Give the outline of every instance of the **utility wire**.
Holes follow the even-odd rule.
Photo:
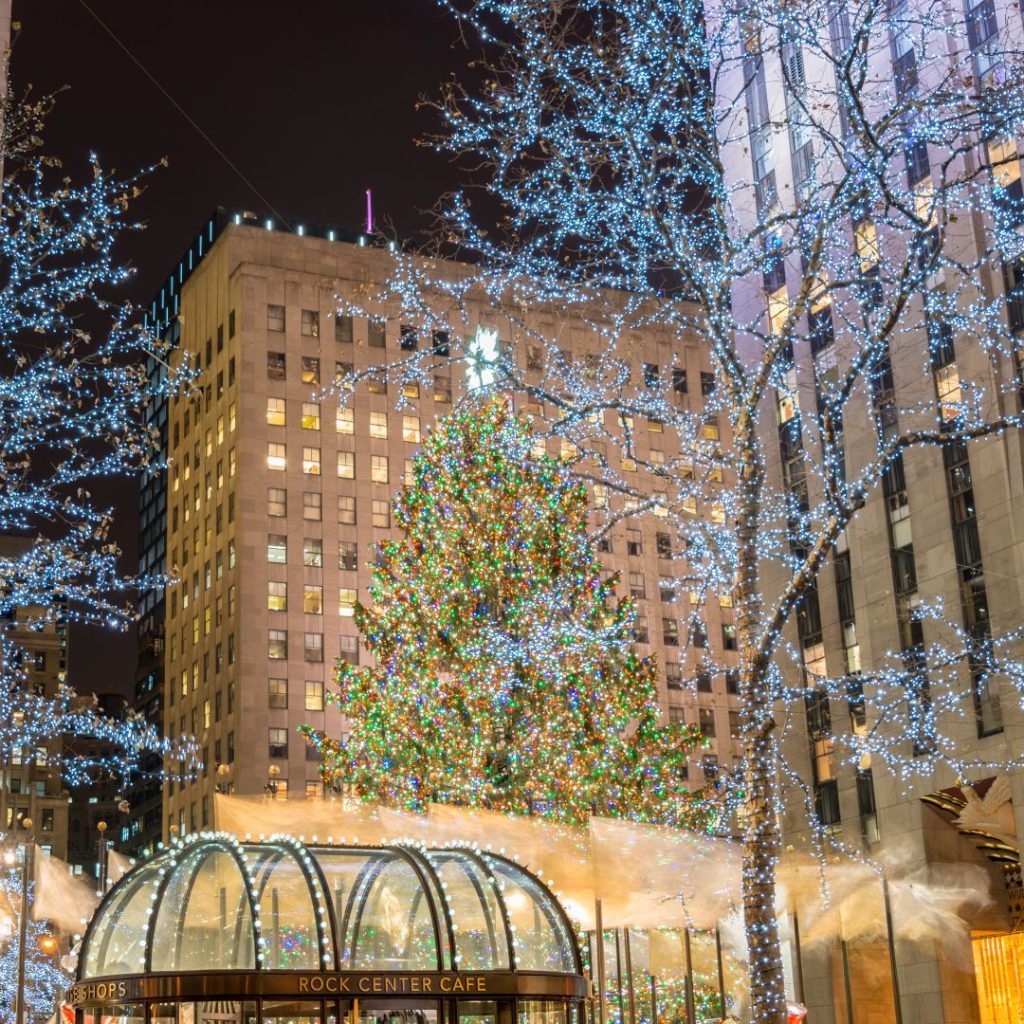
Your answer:
[[[259,190],[230,158],[189,114],[114,32],[84,0],[80,0],[81,5],[150,81],[243,182],[278,219],[291,229],[290,223]]]

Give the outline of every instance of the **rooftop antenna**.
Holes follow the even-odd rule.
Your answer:
[[[373,235],[373,219],[372,190],[367,188],[365,193],[366,199],[366,235]]]

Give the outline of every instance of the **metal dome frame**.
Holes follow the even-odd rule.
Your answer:
[[[427,999],[467,997],[557,999],[577,1004],[590,993],[574,926],[556,897],[540,878],[508,857],[459,843],[434,848],[408,843],[377,845],[305,842],[283,834],[245,843],[226,833],[200,832],[172,842],[125,876],[108,891],[86,929],[68,1004],[79,1009],[124,1000],[302,996],[376,999],[417,995]],[[302,966],[282,965],[281,941],[276,923],[272,948],[260,900],[278,868],[286,872],[287,896],[305,935]],[[233,928],[223,948],[210,923],[186,924],[195,885],[208,864],[211,877],[228,881],[237,906]],[[377,919],[385,896],[397,921],[405,945],[399,948]],[[474,925],[460,932],[452,906],[460,899],[460,921],[467,905]],[[221,951],[203,970],[190,965],[209,956],[209,940]],[[231,928],[221,888],[221,934]],[[161,934],[167,914],[173,914],[174,934]],[[511,913],[506,888],[516,893],[516,911]],[[154,951],[163,942],[159,966],[155,966]],[[240,949],[250,966],[236,966]],[[396,885],[406,900],[404,906],[394,892]],[[208,912],[207,903],[198,903],[198,913]],[[418,946],[413,934],[429,940]],[[240,887],[231,880],[237,870]]]

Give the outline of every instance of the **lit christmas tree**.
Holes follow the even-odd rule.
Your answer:
[[[352,726],[345,744],[307,730],[320,752],[323,778],[330,784],[350,786],[359,796],[418,811],[433,801],[544,816],[561,822],[581,823],[592,813],[688,824],[707,821],[706,802],[686,789],[686,758],[700,737],[695,727],[660,723],[654,663],[633,651],[634,600],[615,598],[616,577],[604,577],[588,537],[587,491],[550,458],[532,455],[532,431],[500,400],[440,420],[413,462],[414,477],[395,500],[395,517],[404,539],[379,545],[371,590],[376,609],[356,605],[356,623],[377,664],[371,667],[340,666],[338,693],[331,695]]]

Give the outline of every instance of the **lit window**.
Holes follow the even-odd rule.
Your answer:
[[[593,488],[593,495],[594,507],[597,509],[605,509],[608,505],[608,496],[607,487],[602,484],[595,484]]]
[[[420,398],[419,384],[415,382],[407,382],[402,384],[401,390],[404,398],[414,400]]]
[[[302,356],[302,383],[318,385],[320,382],[320,361],[318,357]]]
[[[302,410],[302,428],[308,430],[320,430],[320,405],[317,403],[303,403]]]
[[[269,425],[275,425],[286,426],[286,409],[285,400],[280,398],[268,398],[266,420]]]
[[[268,589],[267,608],[271,611],[283,612],[287,610],[287,583],[275,581],[268,581]]]
[[[390,503],[386,500],[374,500],[372,503],[372,524],[374,528],[390,529]]]
[[[960,404],[962,400],[961,384],[957,364],[952,362],[934,372],[941,415],[944,420],[954,419],[961,413]]]
[[[720,439],[720,432],[717,424],[713,422],[705,422],[700,429],[700,436],[702,440],[718,442]]]
[[[632,596],[640,598],[645,597],[645,584],[643,572],[630,572],[629,576],[630,590]]]
[[[855,237],[856,251],[860,261],[862,272],[870,271],[879,261],[880,255],[875,225],[869,220],[863,220],[856,226]]]
[[[339,407],[336,412],[336,430],[338,433],[349,434],[354,434],[354,417],[352,408],[341,408]]]
[[[304,584],[303,603],[303,610],[305,614],[314,615],[321,615],[323,610],[322,587],[318,585]]]
[[[537,437],[534,441],[532,446],[531,453],[532,459],[541,460],[547,456],[547,448],[545,439],[542,437]]]
[[[355,498],[351,496],[338,496],[337,503],[337,520],[339,524],[346,525],[356,525],[356,505]]]
[[[355,456],[353,452],[345,451],[339,451],[337,455],[337,477],[347,479],[353,479],[355,475]]]
[[[637,467],[635,460],[633,458],[623,455],[621,459],[621,470],[628,472],[635,472]]]
[[[347,541],[341,541],[339,544],[339,551],[338,568],[342,570],[356,571],[358,567],[358,561],[357,546],[355,542]]]
[[[268,658],[275,660],[285,660],[288,656],[288,635],[286,630],[275,630],[271,629],[268,635]]]
[[[273,470],[285,470],[287,465],[286,456],[286,445],[275,443],[268,443],[267,468]]]
[[[389,461],[387,456],[373,455],[371,458],[371,478],[373,482],[385,484],[389,481]]]
[[[317,447],[303,447],[302,452],[302,467],[304,473],[312,475],[320,475],[321,469],[321,450]]]
[[[418,416],[405,415],[403,418],[403,441],[411,443],[419,443],[421,439],[420,428],[420,420]]]
[[[370,412],[369,433],[371,437],[381,439],[387,439],[388,435],[388,429],[387,414],[382,412]]]
[[[563,463],[567,463],[576,459],[578,455],[578,449],[576,445],[566,438],[562,438],[560,444],[560,458]]]
[[[233,433],[236,429],[237,423],[237,406],[235,402],[229,404],[228,413],[228,421],[229,431]]]
[[[286,709],[288,704],[287,697],[287,679],[283,678],[270,678],[268,681],[268,707],[278,709]]]
[[[268,536],[267,559],[268,563],[285,564],[287,561],[287,539],[286,535],[269,534]]]
[[[322,553],[322,540],[315,538],[305,538],[303,545],[303,565],[313,567],[322,567],[323,562]]]
[[[319,311],[302,309],[301,314],[301,332],[303,336],[318,338],[320,333],[319,328]]]
[[[304,492],[303,497],[303,518],[308,521],[320,521],[322,518],[322,494],[314,492]]]
[[[307,680],[305,683],[305,710],[310,711],[322,711],[324,706],[324,697],[323,682],[318,680]]]
[[[339,590],[339,614],[344,617],[353,617],[357,598],[356,590],[347,588],[343,588]]]

